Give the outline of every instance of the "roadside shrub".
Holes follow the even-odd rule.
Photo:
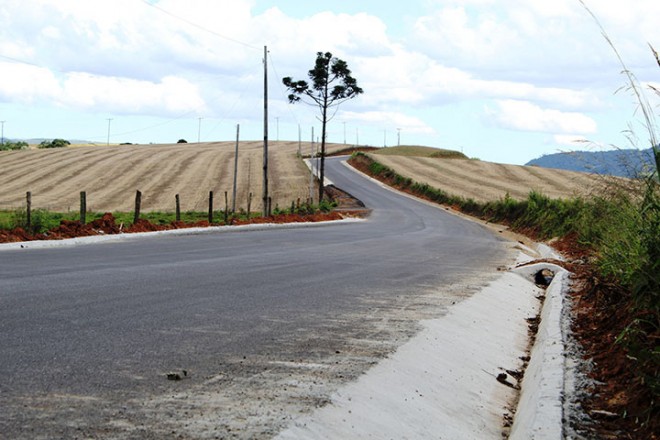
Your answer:
[[[318,208],[320,211],[325,213],[329,212],[337,206],[337,203],[333,201],[334,202],[332,202],[328,200],[324,199],[319,203]]]
[[[177,142],[178,144],[187,143],[189,143],[184,139],[179,139]]]
[[[50,141],[45,140],[41,142],[38,146],[38,148],[42,149],[57,148],[62,148],[66,147],[70,145],[70,143],[68,140],[60,139],[54,139]]]
[[[26,231],[33,233],[42,233],[53,227],[58,225],[61,218],[54,218],[48,211],[39,209],[30,211],[30,225],[28,225],[27,210],[23,208],[14,211],[12,217],[13,227],[19,227]]]
[[[7,141],[1,144],[0,145],[0,151],[8,151],[21,150],[25,150],[29,148],[29,146],[26,142],[22,141],[18,141],[14,142],[10,141]]]
[[[369,169],[372,174],[376,175],[380,175],[387,170],[388,170],[388,168],[381,164],[375,161],[371,161],[373,162],[369,165]],[[366,154],[365,157],[367,157]]]

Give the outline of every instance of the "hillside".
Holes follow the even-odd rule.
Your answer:
[[[654,167],[652,149],[644,150],[631,149],[604,151],[580,151],[559,153],[546,155],[529,162],[525,165],[558,169],[624,177],[636,177]]]
[[[376,152],[368,155],[374,160],[396,171],[400,174],[421,183],[426,183],[450,194],[481,201],[497,200],[504,197],[507,193],[514,199],[525,199],[531,190],[538,191],[552,198],[565,198],[591,192],[602,185],[604,179],[589,174],[545,168],[501,164],[465,159],[449,159],[414,156],[401,156],[383,155]]]
[[[157,145],[104,146],[0,152],[0,209],[10,210],[25,206],[25,191],[32,191],[33,208],[57,211],[77,211],[80,191],[87,191],[88,209],[92,211],[133,211],[135,190],[143,192],[143,211],[174,211],[175,195],[180,194],[182,210],[205,211],[208,207],[208,191],[214,191],[216,209],[224,209],[224,192],[228,191],[231,204],[235,142],[222,142]],[[524,198],[530,190],[539,190],[552,197],[567,197],[592,187],[598,180],[584,174],[538,168],[496,164],[464,159],[447,159],[447,157],[460,157],[460,153],[421,147],[401,147],[396,156],[397,147],[376,150],[377,160],[405,175],[455,194],[480,200],[499,199],[507,193],[516,198]],[[298,142],[270,142],[270,191],[274,205],[287,206],[296,199],[306,200],[309,195],[309,171],[297,156]],[[237,209],[247,207],[248,193],[253,193],[252,211],[261,210],[262,180],[262,141],[240,142],[237,199]],[[344,144],[328,144],[328,153],[346,149]],[[303,155],[309,151],[309,143],[302,143]]]
[[[194,210],[203,211],[208,209],[208,191],[214,191],[216,209],[224,209],[224,192],[228,191],[231,205],[235,142],[213,142],[196,144],[106,146],[0,152],[0,209],[13,209],[25,205],[25,191],[32,191],[33,208],[60,211],[78,210],[80,191],[87,191],[88,209],[92,211],[133,211],[135,190],[143,192],[143,211],[174,211],[175,195],[180,194],[182,210]],[[305,201],[309,194],[309,171],[297,156],[298,142],[271,142],[269,150],[269,185],[273,203],[287,206],[298,197]],[[262,141],[240,142],[237,194],[237,208],[247,208],[248,193],[253,193],[251,210],[261,210],[263,152]],[[345,146],[333,144],[328,147],[329,152]]]

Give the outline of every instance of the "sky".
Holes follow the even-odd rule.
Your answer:
[[[99,143],[162,143],[235,140],[237,124],[243,141],[263,139],[264,47],[268,47],[269,140],[309,140],[320,134],[319,109],[305,103],[289,104],[281,78],[306,79],[318,52],[329,52],[346,62],[364,93],[338,107],[328,127],[328,141],[375,146],[422,145],[463,151],[467,156],[493,162],[523,164],[542,155],[563,151],[650,147],[640,115],[616,56],[593,18],[579,0],[410,0],[404,3],[369,0],[335,0],[331,2],[240,0],[3,0],[0,6],[0,119],[5,139],[60,138]],[[660,69],[648,44],[660,49],[660,3],[656,0],[584,0],[657,110],[658,101],[647,85],[660,86]]]

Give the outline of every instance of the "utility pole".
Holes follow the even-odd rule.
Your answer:
[[[384,143],[383,147],[387,147],[387,131],[385,128],[384,133]]]
[[[354,146],[358,147],[359,145],[359,128],[356,128],[356,145]]]
[[[4,145],[4,125],[6,121],[0,121],[1,127],[2,127],[1,132],[0,145]]]
[[[240,126],[241,125],[237,124],[236,131],[236,137],[234,169],[233,183],[232,206],[232,213],[236,213],[236,202],[237,182],[238,164],[239,142],[239,136]]]
[[[401,146],[400,145],[401,129],[402,128],[397,128],[397,146]]]
[[[198,120],[198,143],[202,142],[201,141],[201,129],[202,117],[199,117]]]
[[[110,130],[112,118],[109,118],[107,119],[108,123],[107,142],[107,146],[109,146],[110,140]]]
[[[346,122],[343,122],[343,144],[346,145]]]
[[[301,157],[302,155],[301,135],[301,127],[299,123],[298,126],[298,156]]]
[[[268,86],[267,63],[267,55],[268,53],[267,46],[264,46],[264,56],[263,60],[264,66],[264,137],[263,160],[263,215],[268,216]]]
[[[310,192],[310,199],[313,204],[314,191],[313,190],[314,167],[314,128],[312,125],[311,132],[311,140],[310,147],[311,145],[310,158],[310,184],[309,188]]]

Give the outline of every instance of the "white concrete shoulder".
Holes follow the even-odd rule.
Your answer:
[[[561,320],[565,291],[568,286],[568,272],[559,266],[547,264],[536,264],[516,269],[515,271],[526,276],[547,268],[555,272],[555,277],[547,289],[536,340],[532,349],[530,362],[526,370],[522,385],[522,390],[509,439],[514,440],[561,440],[563,436],[563,404],[565,349]]]
[[[423,322],[423,329],[388,358],[382,361],[354,382],[345,386],[332,395],[330,404],[298,419],[279,435],[277,439],[351,439],[355,438],[394,439],[501,439],[505,415],[513,404],[517,393],[515,380],[508,375],[509,386],[496,378],[506,370],[516,370],[522,367],[522,357],[528,353],[527,318],[538,315],[540,289],[525,276],[509,272],[470,297],[450,307],[446,315]]]

